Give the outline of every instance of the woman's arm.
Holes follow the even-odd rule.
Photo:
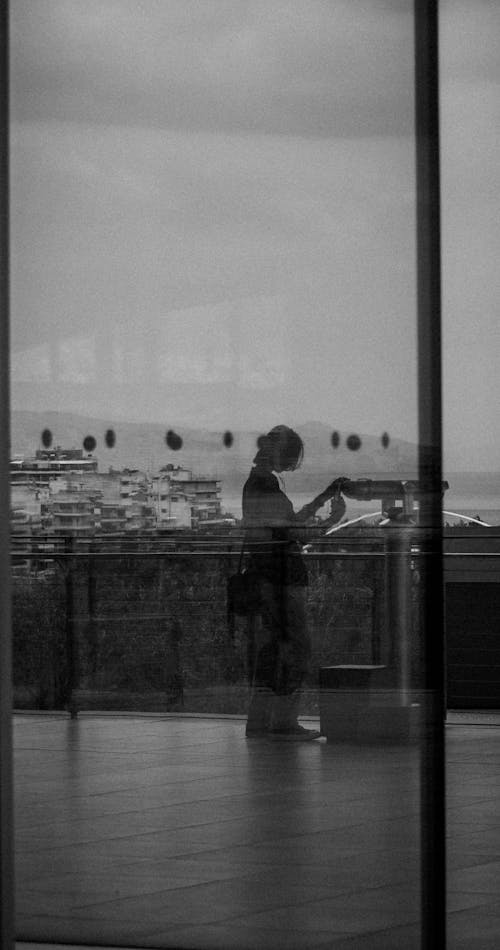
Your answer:
[[[335,499],[334,505],[335,511],[332,510],[329,521],[333,517],[333,523],[341,519],[346,509],[345,503],[341,495],[342,488],[347,479],[341,477],[334,480],[327,488],[301,509],[295,513],[295,522],[301,524],[306,522],[315,515],[318,510],[331,499]],[[335,517],[338,510],[338,518]]]

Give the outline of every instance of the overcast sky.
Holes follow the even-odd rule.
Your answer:
[[[96,416],[224,428],[265,428],[282,420],[296,425],[315,418],[340,429],[416,439],[415,215],[412,3],[405,0],[36,0],[13,0],[11,33],[12,107],[12,368],[14,408],[64,409]],[[500,468],[497,383],[500,377],[499,284],[500,5],[494,0],[442,2],[443,249],[445,376],[445,446],[448,465]]]

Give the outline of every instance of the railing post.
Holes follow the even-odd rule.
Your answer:
[[[387,601],[387,634],[389,654],[389,665],[393,678],[393,687],[398,698],[398,705],[405,707],[411,704],[411,655],[410,632],[410,575],[409,528],[400,523],[386,527],[386,579]]]
[[[74,553],[75,539],[71,535],[64,538],[65,560],[66,564],[65,575],[66,599],[66,640],[67,676],[66,705],[70,713],[71,719],[75,719],[77,715],[77,707],[75,699],[75,692],[78,675],[77,665],[78,653],[76,639],[76,627],[74,613],[75,587],[75,580],[74,576],[75,564]]]

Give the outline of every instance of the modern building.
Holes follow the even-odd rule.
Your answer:
[[[56,480],[63,478],[73,473],[86,473],[97,472],[98,460],[90,453],[84,454],[83,450],[74,448],[65,449],[58,446],[52,450],[37,450],[34,457],[14,457],[10,463],[10,477],[12,486],[29,486],[37,489],[46,488]]]
[[[159,473],[152,476],[151,491],[157,514],[158,525],[164,527],[198,528],[208,524],[216,525],[222,521],[221,498],[221,482],[208,476],[194,475],[192,470],[170,464],[161,469]]]
[[[24,573],[30,569],[30,562],[29,555],[31,551],[34,529],[33,521],[29,514],[21,508],[14,508],[11,508],[11,537],[12,559],[12,569],[14,574],[20,573]]]
[[[10,509],[10,521],[13,561],[12,566],[14,573],[27,572],[34,566],[32,560],[28,555],[32,552],[35,538],[40,535],[42,528],[42,507],[49,494],[48,488],[37,488],[32,485],[20,483],[15,483],[11,486]]]
[[[42,524],[45,530],[59,536],[71,535],[78,537],[86,537],[95,533],[98,523],[97,517],[101,509],[97,507],[98,495],[91,496],[81,490],[70,488],[51,496],[49,500],[42,505]]]

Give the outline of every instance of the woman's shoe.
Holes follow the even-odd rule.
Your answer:
[[[308,741],[321,738],[321,734],[319,731],[311,729],[306,729],[297,723],[289,726],[277,727],[271,729],[269,734],[275,737],[293,741]]]

